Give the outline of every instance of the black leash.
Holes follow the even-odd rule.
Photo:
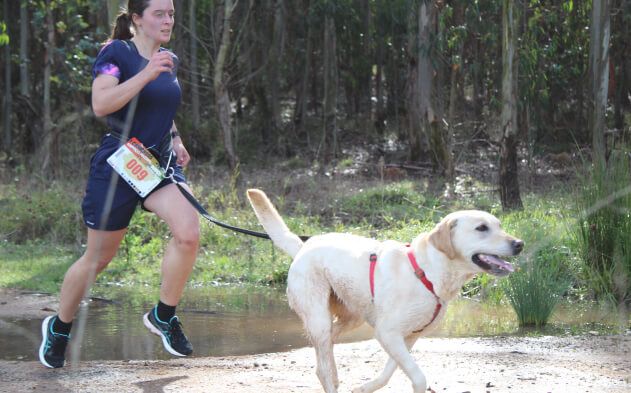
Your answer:
[[[183,195],[200,214],[209,221],[219,226],[241,233],[260,238],[267,239],[271,239],[267,233],[259,232],[237,227],[227,224],[218,220],[211,216],[197,200],[194,196],[189,193],[180,183],[172,179],[179,189]],[[311,236],[299,236],[300,239],[304,241],[308,240]]]
[[[271,240],[267,233],[259,232],[236,227],[222,222],[211,216],[197,200],[194,196],[187,191],[173,176],[173,171],[169,174],[165,176],[175,184],[176,184],[182,194],[199,213],[202,216],[211,222],[226,229],[256,237]],[[125,143],[121,141],[127,140],[122,135],[112,130],[107,135],[120,140],[121,144]],[[160,152],[152,148],[148,148],[149,151],[153,150],[152,154],[159,156]],[[309,236],[299,236],[301,240],[306,241],[311,237]],[[169,161],[173,157],[169,156]],[[166,167],[169,167],[168,162]]]

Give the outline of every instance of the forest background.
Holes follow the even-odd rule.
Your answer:
[[[450,209],[470,205],[497,213],[497,205],[480,201],[480,197],[498,201],[500,211],[521,211],[524,191],[544,192],[535,197],[546,201],[550,191],[568,191],[567,187],[591,178],[585,168],[610,168],[613,157],[627,157],[631,123],[631,2],[627,0],[563,1],[277,0],[175,0],[175,28],[169,47],[180,57],[179,78],[184,97],[176,122],[193,160],[187,173],[203,202],[222,217],[243,222],[242,187],[266,186],[280,206],[287,200],[290,214],[324,218],[303,230],[352,230],[359,221],[365,234],[387,226],[425,211],[422,228]],[[0,89],[2,97],[0,151],[0,239],[8,257],[23,261],[25,249],[10,246],[43,239],[58,245],[74,245],[79,253],[85,239],[78,208],[91,155],[108,128],[90,109],[91,65],[124,1],[114,0],[3,0],[0,12]],[[169,235],[141,215],[148,232],[131,231],[122,251],[154,256],[160,250],[151,238]],[[372,206],[370,196],[354,200],[338,199],[327,184],[339,180],[339,194],[357,194],[374,180],[398,185],[377,195],[380,203]],[[613,231],[630,222],[628,190],[623,208],[609,204],[617,220],[610,221]],[[574,199],[556,199],[555,211],[570,215],[582,206]],[[627,279],[617,300],[631,305],[631,286]],[[221,251],[233,256],[243,249],[224,238]],[[52,254],[49,243],[39,249],[29,242],[28,254]],[[38,284],[15,280],[2,285],[36,287],[48,280],[40,277]],[[612,237],[604,232],[594,241],[586,231],[588,249],[599,250],[593,243]],[[586,215],[576,231],[597,227]],[[217,245],[221,235],[212,232],[204,243]],[[251,256],[241,276],[250,276],[254,265]],[[262,275],[273,282],[277,276],[276,267]],[[386,204],[406,204],[403,214]],[[553,218],[548,205],[536,213]],[[467,205],[461,202],[471,195],[478,199]],[[617,189],[603,187],[605,198]],[[625,251],[627,267],[631,272],[631,257]],[[615,266],[615,258],[609,255],[607,264]],[[611,179],[607,171],[600,178]]]
[[[505,207],[519,207],[517,159],[525,159],[530,166],[536,156],[571,154],[578,147],[589,147],[606,156],[605,138],[612,142],[627,139],[631,84],[631,4],[627,1],[560,1],[276,0],[245,1],[175,0],[175,29],[170,47],[181,59],[179,78],[185,96],[176,122],[194,159],[235,169],[237,165],[290,159],[297,156],[322,168],[336,166],[357,145],[375,144],[371,155],[378,160],[393,142],[404,155],[396,158],[395,164],[428,165],[435,173],[453,179],[460,152],[483,141],[496,151],[502,200]],[[50,180],[83,173],[88,159],[107,127],[90,110],[91,64],[124,1],[70,0],[4,0],[1,13],[2,50],[2,162],[5,169],[23,167]]]

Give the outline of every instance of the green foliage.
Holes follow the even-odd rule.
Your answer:
[[[552,131],[549,119],[554,117],[565,118],[579,118],[574,129],[563,129],[567,136],[572,133],[574,137],[583,140],[587,135],[581,127],[583,123],[576,106],[571,102],[558,103],[562,97],[572,96],[576,97],[580,96],[585,85],[583,81],[588,65],[589,31],[590,3],[586,2],[577,6],[571,1],[562,1],[562,7],[550,7],[549,3],[538,0],[532,0],[526,10],[527,25],[520,37],[519,54],[519,89],[521,97],[520,102],[529,108],[531,127],[529,141],[531,147],[537,144],[544,151],[550,145],[538,142],[543,139],[559,139],[558,131]]]
[[[503,283],[502,287],[518,318],[520,326],[531,326],[540,327],[547,324],[555,307],[569,287],[571,280],[565,262],[568,258],[568,253],[566,249],[555,246],[546,246],[536,251],[532,256],[527,258],[519,270],[510,275]]]
[[[4,22],[0,22],[0,46],[8,45],[10,41],[9,35],[7,33],[6,23]]]
[[[420,220],[434,220],[442,215],[438,199],[431,197],[417,188],[412,182],[391,183],[382,187],[376,187],[363,190],[354,195],[341,197],[337,202],[335,214],[342,219],[342,222],[349,224],[367,223],[374,227],[379,228],[393,224],[397,221]]]
[[[17,288],[55,293],[59,291],[62,282],[66,271],[76,257],[74,251],[62,246],[52,245],[48,242],[27,241],[22,244],[17,244],[4,241],[0,241],[0,287]]]
[[[524,268],[510,279],[527,288],[532,276],[544,276],[545,280],[535,279],[534,283],[550,285],[536,291],[554,291],[556,287],[544,267],[557,271],[581,270],[573,256],[579,253],[569,241],[566,229],[571,219],[561,214],[573,201],[561,193],[548,194],[544,197],[529,195],[524,198],[525,211],[504,213],[498,204],[491,204],[484,198],[451,201],[449,206],[439,205],[439,198],[408,181],[363,189],[354,193],[334,196],[334,203],[316,209],[301,202],[289,202],[282,198],[273,198],[273,203],[282,211],[289,227],[296,233],[308,235],[334,231],[355,233],[382,239],[393,239],[405,242],[430,229],[449,211],[464,208],[487,208],[501,219],[505,230],[525,240],[527,254],[523,258]],[[71,186],[54,183],[49,190],[36,188],[18,191],[15,186],[3,187],[0,192],[0,228],[4,243],[0,267],[7,277],[0,285],[34,288],[45,283],[48,288],[55,288],[60,283],[66,268],[79,254],[67,245],[78,244],[86,234],[80,218],[80,195],[66,192]],[[271,242],[237,234],[202,220],[200,250],[190,285],[206,285],[219,282],[284,283],[291,259],[274,248]],[[138,209],[116,257],[98,279],[99,284],[158,285],[160,281],[160,265],[164,249],[171,236],[167,226],[156,216]],[[195,187],[194,191],[208,211],[219,220],[244,228],[261,230],[257,220],[237,188],[226,186],[222,188]],[[496,304],[504,301],[504,281],[488,275],[479,275],[464,288],[466,296],[476,296]],[[46,245],[54,251],[46,255]]]
[[[18,191],[14,185],[4,185],[0,190],[0,240],[9,240],[14,243],[21,244],[30,241],[45,241],[58,244],[69,244],[77,242],[82,236],[82,220],[77,208],[77,195],[68,192],[68,188],[58,183],[49,184],[49,189],[38,188],[26,191]]]
[[[547,194],[544,198],[534,195],[527,195],[524,199],[524,210],[507,212],[502,211],[501,206],[497,203],[487,206],[480,206],[480,201],[470,201],[474,207],[491,212],[500,218],[504,230],[520,238],[525,242],[526,250],[524,254],[517,259],[517,264],[524,263],[524,258],[539,263],[541,258],[548,254],[541,251],[553,247],[562,249],[569,240],[565,223],[566,219],[562,213],[571,202],[563,192]],[[498,303],[505,300],[504,294],[505,290],[504,285],[507,279],[498,279],[489,275],[478,275],[466,285],[463,292],[467,296],[478,296],[493,303]],[[567,258],[563,260],[564,266],[571,270],[575,269],[572,264],[573,260],[568,250]],[[486,199],[482,197],[481,202],[486,205]]]
[[[629,186],[629,174],[631,170],[627,151],[614,151],[605,167],[594,166],[589,169],[579,190],[576,205],[577,220],[574,232],[577,250],[583,264],[584,278],[588,280],[597,297],[607,299],[617,304],[631,305],[631,236],[631,186]]]

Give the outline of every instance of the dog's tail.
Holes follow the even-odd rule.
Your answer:
[[[283,250],[293,258],[298,253],[304,242],[295,234],[291,232],[264,192],[257,189],[248,189],[247,196],[259,221],[276,246]]]

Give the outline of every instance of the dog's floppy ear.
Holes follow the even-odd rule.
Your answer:
[[[430,232],[429,236],[429,240],[433,246],[446,255],[449,259],[453,259],[457,256],[452,242],[452,236],[451,229],[456,226],[457,220],[455,219],[450,219],[448,220],[443,220]]]

